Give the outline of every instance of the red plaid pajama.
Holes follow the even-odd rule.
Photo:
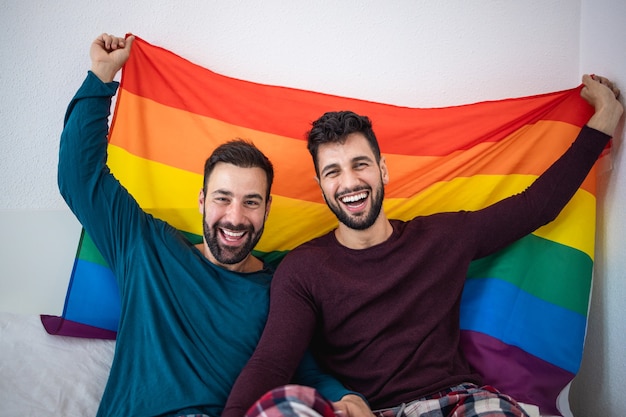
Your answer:
[[[501,393],[494,388],[489,386],[479,387],[474,384],[464,384],[450,388],[439,393],[388,409],[374,411],[375,417],[528,417],[521,407],[510,397]],[[249,409],[245,417],[335,417],[333,405],[312,388],[295,385],[288,385],[268,392]]]
[[[271,390],[263,396],[248,410],[245,417],[292,417],[296,416],[303,417],[335,417],[334,407],[331,402],[323,397],[314,389],[309,387],[297,385],[288,385]]]

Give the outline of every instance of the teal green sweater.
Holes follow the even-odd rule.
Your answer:
[[[121,314],[115,354],[110,374],[97,416],[155,416],[174,414],[178,412],[220,415],[235,380],[253,352],[262,332],[268,314],[269,286],[273,272],[270,266],[256,273],[234,273],[212,264],[180,233],[170,225],[144,212],[132,197],[110,172],[106,164],[108,124],[112,96],[117,92],[118,83],[103,83],[91,72],[69,105],[61,138],[58,174],[59,188],[68,205],[91,237],[116,276],[121,294]],[[348,393],[338,382],[321,372],[310,358],[301,365],[299,383],[316,386],[328,398],[335,400]]]

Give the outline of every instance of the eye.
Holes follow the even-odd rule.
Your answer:
[[[260,206],[260,202],[256,200],[247,200],[244,202],[245,206],[246,206],[250,208],[256,208]]]
[[[332,178],[337,176],[339,174],[339,170],[335,169],[331,169],[333,170],[329,170],[324,173],[324,177],[328,178]]]
[[[355,164],[354,168],[358,170],[360,169],[364,169],[368,167],[369,165],[368,163],[364,162],[359,162]]]
[[[226,197],[217,197],[213,198],[213,201],[218,204],[228,204],[230,201],[230,199]]]

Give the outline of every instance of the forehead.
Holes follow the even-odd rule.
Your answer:
[[[328,143],[320,145],[318,149],[318,164],[320,168],[332,164],[340,163],[343,160],[352,160],[356,158],[368,157],[372,160],[375,160],[374,153],[365,137],[362,133],[357,132],[348,135],[343,143]]]
[[[247,195],[258,194],[265,198],[267,191],[267,177],[265,171],[258,167],[243,168],[230,164],[221,162],[216,164],[208,179],[206,184],[207,194],[217,191],[228,192],[234,195]]]

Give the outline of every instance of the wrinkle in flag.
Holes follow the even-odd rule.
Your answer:
[[[197,204],[205,159],[217,145],[234,138],[250,139],[268,156],[276,168],[272,210],[255,253],[275,264],[291,249],[336,227],[336,220],[324,203],[314,177],[313,165],[306,148],[305,134],[312,121],[328,110],[350,110],[370,117],[392,177],[387,187],[385,209],[389,217],[405,220],[441,211],[476,210],[523,190],[568,148],[593,111],[579,96],[580,86],[565,91],[444,108],[410,108],[244,81],[219,75],[137,37],[123,72],[110,133],[108,161],[112,171],[146,211],[169,222],[194,242],[201,241],[202,221]],[[539,405],[543,414],[568,414],[567,387],[579,369],[585,336],[594,256],[596,193],[594,168],[559,218],[494,255],[472,263],[462,301],[462,344],[469,361],[484,377],[486,382],[524,402]],[[119,299],[114,276],[88,237],[82,234],[62,317],[42,316],[46,328],[54,334],[114,338],[119,318]]]

